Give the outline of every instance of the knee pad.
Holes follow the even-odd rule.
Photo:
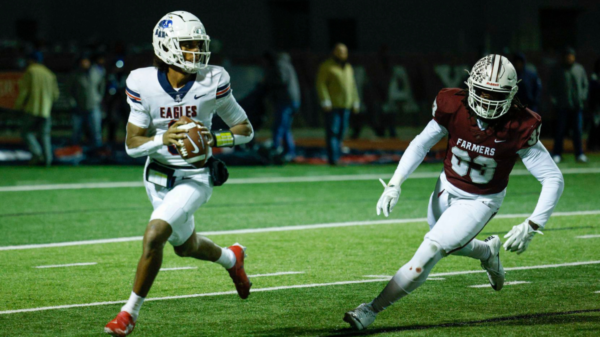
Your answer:
[[[443,250],[439,244],[428,239],[425,239],[411,260],[400,269],[400,272],[404,275],[402,276],[411,282],[419,282],[421,283],[425,281],[429,273],[441,258],[445,256]]]

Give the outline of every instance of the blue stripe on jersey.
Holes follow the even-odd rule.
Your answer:
[[[216,97],[217,99],[226,97],[227,96],[231,93],[231,90],[227,90],[226,92],[220,95],[217,95]]]
[[[196,80],[196,76],[192,76],[190,80],[178,91],[173,88],[167,78],[166,73],[159,71],[157,71],[159,83],[165,92],[168,94],[177,102],[181,101],[190,90]]]
[[[217,92],[219,92],[227,88],[230,84],[231,83],[228,83],[222,86],[217,88]]]
[[[126,91],[132,95],[133,96],[140,98],[140,94],[139,94],[127,87],[126,86]]]

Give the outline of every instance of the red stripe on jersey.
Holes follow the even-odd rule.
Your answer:
[[[219,95],[221,95],[225,93],[230,89],[230,85],[229,84],[226,88],[216,93],[217,97]]]

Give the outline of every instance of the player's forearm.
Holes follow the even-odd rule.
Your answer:
[[[160,134],[152,137],[140,136],[127,137],[126,144],[126,151],[128,155],[134,158],[145,156],[147,156],[156,152],[164,145],[163,140],[163,136],[164,135]]]
[[[550,217],[562,194],[564,187],[564,180],[562,174],[543,145],[539,142],[531,148],[519,152],[525,166],[542,185],[542,190],[535,209],[529,219],[532,222],[543,228]]]
[[[391,186],[400,186],[421,163],[431,148],[443,138],[448,133],[445,129],[439,125],[436,121],[431,120],[421,134],[415,137],[408,147],[403,155],[393,176],[388,185]]]
[[[234,145],[238,145],[245,144],[249,142],[253,139],[254,135],[252,126],[248,120],[247,120],[242,123],[234,126],[230,130],[234,137]]]

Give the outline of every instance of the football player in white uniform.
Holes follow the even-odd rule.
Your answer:
[[[208,167],[197,168],[187,163],[178,153],[176,147],[185,136],[187,131],[177,128],[184,122],[176,121],[184,115],[204,125],[201,129],[212,147],[232,146],[249,142],[253,136],[253,130],[244,111],[233,97],[228,73],[221,67],[208,65],[210,40],[203,25],[197,17],[188,12],[176,11],[167,14],[160,19],[153,32],[153,44],[155,55],[155,66],[133,70],[127,80],[126,94],[131,110],[127,126],[126,151],[132,157],[148,156],[144,177],[146,191],[154,209],[143,238],[143,252],[138,264],[132,292],[129,299],[115,319],[106,324],[105,332],[117,336],[125,336],[133,331],[140,309],[161,266],[164,246],[167,241],[173,246],[177,255],[215,262],[223,266],[229,273],[240,297],[244,299],[249,296],[251,284],[244,270],[245,247],[236,243],[228,248],[221,248],[210,240],[197,234],[194,223],[194,212],[210,199],[217,174]],[[210,127],[215,112],[230,126],[230,130],[211,133]]]
[[[357,329],[363,329],[373,323],[377,314],[396,301],[409,294],[423,284],[436,263],[448,255],[466,256],[480,261],[494,290],[500,291],[504,283],[505,273],[499,258],[501,240],[496,234],[483,241],[474,239],[498,211],[505,196],[510,173],[519,157],[530,173],[542,183],[542,191],[533,214],[524,222],[515,226],[506,236],[505,249],[520,254],[526,250],[534,235],[544,228],[562,193],[564,184],[562,174],[539,139],[541,116],[525,107],[514,97],[517,91],[517,74],[512,64],[504,56],[493,54],[480,59],[474,66],[467,83],[468,90],[453,88],[441,90],[433,104],[433,118],[422,133],[413,140],[402,157],[397,169],[380,198],[376,208],[378,216],[381,212],[387,217],[398,201],[401,191],[400,186],[423,160],[430,148],[443,138],[448,136],[448,146],[443,171],[430,198],[428,213],[429,232],[411,260],[401,267],[377,298],[346,313],[344,320]]]

